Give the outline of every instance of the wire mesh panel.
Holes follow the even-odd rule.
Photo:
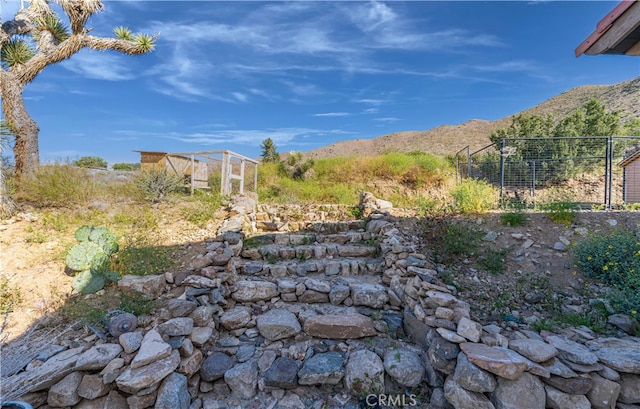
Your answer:
[[[467,177],[482,179],[499,187],[503,204],[512,200],[519,202],[541,204],[559,200],[577,202],[587,206],[605,205],[605,207],[620,206],[631,203],[640,203],[640,137],[574,137],[548,138],[508,138],[472,153],[461,149],[456,155],[456,170],[460,179]]]

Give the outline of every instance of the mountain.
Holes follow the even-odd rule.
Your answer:
[[[404,152],[418,150],[440,155],[452,154],[469,145],[472,152],[490,144],[489,135],[494,131],[511,125],[511,116],[493,121],[473,119],[458,125],[443,125],[429,130],[419,131],[403,131],[389,134],[370,139],[361,139],[338,142],[330,145],[306,152],[305,158],[322,158],[340,156],[360,156],[382,154],[395,151]],[[531,108],[513,115],[544,115],[551,114],[556,118],[560,118],[580,107],[592,97],[603,101],[610,110],[620,110],[623,122],[632,117],[640,117],[640,76],[633,79],[611,85],[587,85],[577,87],[553,97]]]

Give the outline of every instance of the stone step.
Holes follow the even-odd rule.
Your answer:
[[[239,305],[250,305],[254,303],[265,301],[275,301],[278,297],[283,303],[322,304],[335,306],[360,307],[365,307],[377,309],[396,309],[400,307],[399,299],[388,286],[382,284],[380,279],[371,277],[365,281],[361,277],[355,278],[337,278],[330,280],[325,280],[320,277],[308,278],[280,278],[276,282],[256,280],[240,280],[229,290],[231,298]]]
[[[329,244],[321,244],[290,246],[286,246],[274,244],[266,245],[256,248],[244,248],[240,254],[242,258],[253,260],[265,260],[273,263],[278,260],[297,260],[301,262],[313,259],[361,257],[375,257],[381,251],[377,245],[355,244]]]
[[[338,233],[361,229],[365,226],[366,222],[362,220],[350,220],[320,221],[307,220],[301,221],[282,220],[278,218],[273,220],[259,220],[254,223],[255,230],[263,232],[287,232],[291,231],[296,232],[330,233]]]
[[[302,261],[298,259],[276,261],[276,258],[271,259],[267,256],[266,260],[249,260],[235,266],[239,273],[250,276],[263,276],[277,278],[282,278],[290,276],[298,276],[302,277],[316,275],[328,277],[335,276],[360,276],[367,275],[382,276],[384,259],[378,258],[334,258],[312,259]]]
[[[268,245],[296,246],[300,245],[321,244],[351,244],[358,243],[375,244],[375,239],[374,235],[363,230],[348,230],[343,232],[335,233],[300,232],[290,233],[276,233],[256,235],[245,239],[243,244],[245,248],[255,248]]]

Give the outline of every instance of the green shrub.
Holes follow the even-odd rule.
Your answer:
[[[179,176],[173,172],[170,172],[165,169],[153,169],[143,170],[139,172],[135,180],[135,184],[140,191],[146,196],[153,201],[156,202],[161,200],[168,195],[180,191],[184,186],[184,180]]]
[[[492,274],[503,274],[506,270],[505,256],[508,254],[509,250],[507,249],[494,250],[489,248],[484,253],[478,260],[478,264],[487,271]]]
[[[113,170],[132,171],[140,169],[141,165],[140,163],[117,163],[112,166]]]
[[[587,276],[599,279],[612,287],[610,295],[613,307],[618,310],[634,316],[640,309],[640,243],[633,232],[619,230],[609,235],[594,235],[576,244],[572,249],[576,267]]]
[[[514,227],[519,226],[525,226],[527,223],[526,214],[522,212],[507,212],[509,213],[504,213],[500,215],[500,220],[502,225]]]
[[[547,212],[549,218],[554,222],[559,224],[563,224],[569,226],[576,222],[576,211],[580,210],[580,207],[577,203],[569,201],[557,201],[540,206],[541,210]]]
[[[73,162],[73,165],[80,167],[97,168],[107,168],[108,164],[105,160],[99,157],[95,156],[84,156]]]
[[[454,200],[456,209],[465,214],[472,214],[483,213],[494,208],[496,203],[496,191],[488,182],[471,179],[466,179],[456,186],[451,193]]]
[[[20,288],[11,284],[8,278],[0,275],[0,314],[12,312],[15,307],[19,305],[22,301],[22,294]]]
[[[483,233],[463,224],[455,223],[448,223],[445,228],[441,243],[446,254],[452,256],[461,256],[465,257],[474,254],[479,245],[479,241],[483,234]]]
[[[64,207],[68,208],[87,205],[102,194],[102,186],[91,176],[87,170],[66,165],[48,165],[40,167],[32,177],[21,180],[18,197],[43,207]]]

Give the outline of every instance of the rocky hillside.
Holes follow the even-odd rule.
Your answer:
[[[445,125],[424,131],[404,131],[381,136],[376,138],[343,141],[307,152],[306,157],[321,158],[339,156],[366,155],[380,154],[392,151],[405,152],[419,150],[441,155],[453,153],[469,145],[473,151],[489,144],[489,136],[493,131],[508,126],[511,122],[511,116],[494,121],[475,119],[456,125]],[[622,111],[623,120],[640,115],[640,77],[611,85],[589,85],[577,87],[554,97],[522,112],[513,114],[536,115],[552,114],[556,117],[563,116],[584,104],[591,98],[597,98],[605,103],[610,109]]]

